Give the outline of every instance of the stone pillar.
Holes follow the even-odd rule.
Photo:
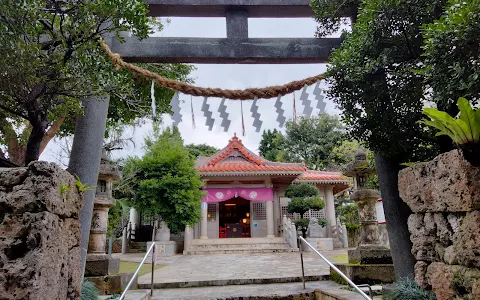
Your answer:
[[[267,231],[267,238],[271,238],[275,237],[274,230],[274,218],[273,205],[273,201],[266,201],[266,211]]]
[[[201,215],[202,217],[200,227],[201,232],[200,233],[200,239],[208,239],[208,205],[206,202],[202,202],[201,211]]]
[[[381,246],[379,235],[379,230],[376,215],[376,206],[375,206],[380,195],[377,191],[369,189],[364,189],[356,191],[352,194],[351,199],[355,201],[358,206],[359,217],[361,225],[360,230],[360,241],[359,248],[368,248]]]
[[[84,106],[84,114],[77,118],[74,137],[70,159],[68,167],[68,171],[78,176],[81,182],[87,186],[94,186],[97,184],[101,153],[105,133],[107,116],[109,103],[109,95],[101,97],[93,97],[82,101]],[[81,249],[82,273],[85,267],[92,216],[95,191],[90,189],[84,192],[84,198],[83,205],[80,211]]]
[[[334,202],[333,185],[329,185],[325,187],[325,207],[327,222],[327,229],[328,237],[332,237],[332,228],[337,225],[336,222],[335,209]]]
[[[88,247],[88,253],[86,262],[85,273],[86,276],[101,276],[114,274],[118,273],[119,267],[119,259],[114,259],[105,253],[106,236],[108,225],[108,214],[109,208],[115,205],[115,199],[112,198],[112,193],[113,181],[120,179],[120,173],[117,167],[111,164],[104,151],[102,157],[99,172],[93,211]]]
[[[123,254],[127,254],[128,250],[128,239],[127,234],[128,236],[128,231],[127,227],[125,227],[123,228],[122,237],[122,246],[121,253]]]
[[[184,236],[184,251],[188,251],[191,245],[193,238],[193,229],[188,225],[186,225]]]

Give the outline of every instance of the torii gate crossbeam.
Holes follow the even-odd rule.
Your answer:
[[[248,38],[248,18],[292,18],[311,17],[313,13],[309,5],[309,0],[146,0],[149,6],[151,16],[160,17],[226,17],[227,38],[203,38],[151,37],[141,41],[133,37],[126,37],[126,43],[121,43],[117,40],[112,40],[111,45],[112,50],[120,54],[126,61],[133,62],[158,63],[205,63],[228,64],[277,64],[300,63],[325,63],[333,50],[341,45],[341,38]]]

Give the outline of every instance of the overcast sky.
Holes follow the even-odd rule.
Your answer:
[[[193,97],[193,107],[196,124],[196,128],[192,129],[190,102],[191,96],[180,94],[182,116],[184,121],[179,125],[179,129],[186,144],[195,143],[205,143],[220,148],[224,147],[235,132],[250,150],[257,152],[262,130],[279,128],[276,121],[277,115],[273,106],[276,99],[258,100],[259,110],[263,124],[261,130],[257,133],[252,125],[253,121],[250,110],[252,101],[243,101],[243,113],[245,122],[246,136],[241,136],[241,124],[240,103],[236,101],[226,100],[227,110],[231,124],[228,132],[224,132],[220,125],[221,121],[219,117],[218,108],[221,99],[211,97],[208,101],[215,123],[212,131],[208,131],[201,108],[203,97]],[[281,85],[293,80],[298,80],[321,73],[327,69],[325,64],[271,65],[228,65],[198,64],[196,71],[191,74],[195,81],[195,85],[206,87],[215,87],[227,89],[240,89],[252,87],[263,87],[271,85]],[[249,19],[249,37],[314,37],[316,26],[313,19]],[[171,18],[171,23],[165,26],[164,30],[155,35],[169,37],[205,37],[226,38],[225,18]],[[123,157],[131,155],[142,156],[143,139],[151,130],[152,125],[148,124],[140,128],[136,128],[134,134],[135,146],[112,153],[112,157]],[[59,151],[58,142],[51,142],[42,155],[40,159],[58,162],[57,155]],[[282,98],[283,106],[287,120],[292,118],[293,112],[293,95],[288,95]],[[331,101],[325,98],[327,113],[340,114]],[[296,96],[297,116],[301,116],[304,108],[299,100],[301,91],[297,91]],[[314,108],[316,104],[312,86],[308,90]],[[170,126],[172,121],[167,115],[164,119],[164,126]],[[313,114],[319,113],[315,108]],[[127,132],[127,137],[133,134]]]

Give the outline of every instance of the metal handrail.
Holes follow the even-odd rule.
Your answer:
[[[361,287],[368,287],[369,291],[370,298],[371,297],[373,297],[373,291],[370,285],[368,284],[361,284],[356,286]]]
[[[299,243],[299,249],[301,258],[302,272],[302,276],[303,286],[305,289],[305,283],[304,266],[303,261],[302,244],[301,242],[303,242],[310,248],[319,256],[336,272],[350,285],[357,291],[366,299],[369,300],[373,300],[367,295],[354,283],[344,274],[334,265],[326,258],[316,249],[302,237],[300,235],[298,240],[302,241]]]
[[[150,246],[140,264],[132,277],[125,288],[121,295],[117,300],[123,300],[125,297],[128,290],[137,276],[140,270],[147,258],[151,251],[153,250],[152,257],[152,262],[151,279],[150,296],[154,295],[153,294],[153,287],[154,271],[156,255],[156,244],[154,240],[156,227],[156,224],[154,224],[152,236],[152,245]]]

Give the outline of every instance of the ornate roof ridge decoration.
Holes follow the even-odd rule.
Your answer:
[[[209,166],[213,166],[220,162],[231,154],[235,150],[237,150],[249,160],[253,162],[258,165],[262,165],[264,163],[264,159],[262,157],[258,156],[250,151],[243,145],[242,140],[237,137],[235,133],[233,138],[229,140],[228,145],[217,153],[210,157],[208,164]]]

